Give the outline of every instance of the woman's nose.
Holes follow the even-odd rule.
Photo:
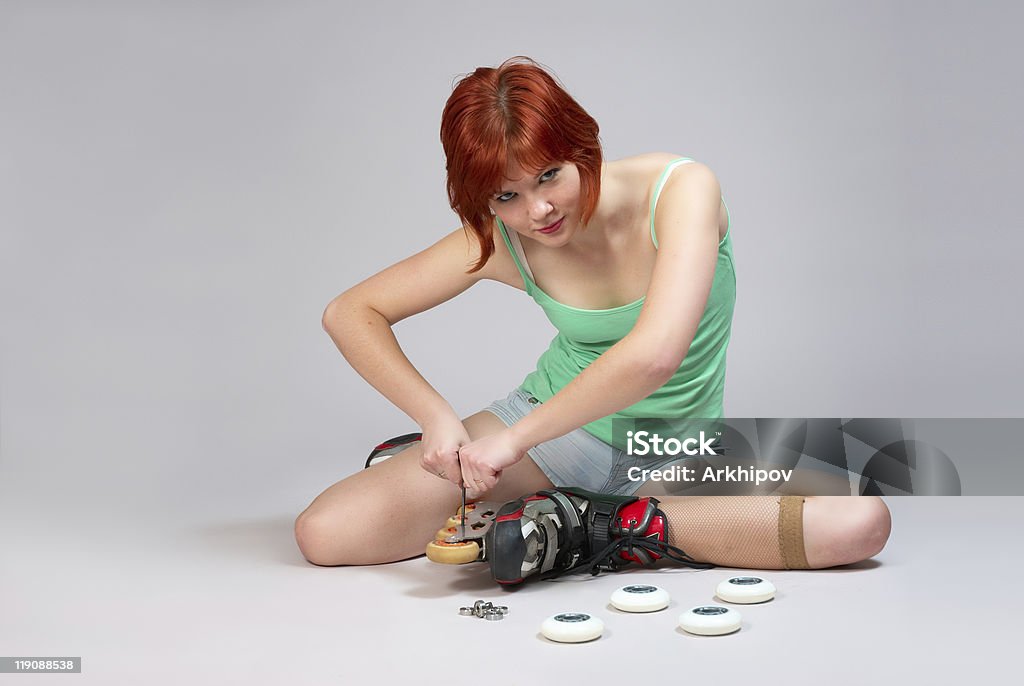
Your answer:
[[[531,204],[531,219],[538,221],[547,218],[550,214],[553,208],[552,204],[547,199],[542,197],[537,197]]]

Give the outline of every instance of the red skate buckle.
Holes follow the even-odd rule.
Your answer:
[[[620,537],[628,536],[631,529],[633,536],[663,542],[665,541],[665,524],[664,519],[660,514],[654,515],[655,507],[649,498],[643,498],[622,508],[618,514],[617,533]],[[639,554],[629,553],[628,548],[619,551],[619,557],[624,560],[645,565],[663,557],[652,550],[643,549],[639,550]]]

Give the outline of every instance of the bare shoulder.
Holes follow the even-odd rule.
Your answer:
[[[650,152],[623,158],[609,163],[619,178],[648,197],[653,191],[656,184],[671,162],[688,157],[682,154],[667,152]],[[679,185],[679,178],[696,179],[697,184],[715,175],[707,166],[695,160],[674,170],[665,184]]]
[[[728,229],[728,216],[723,204],[719,182],[713,171],[702,163],[694,161],[674,168],[663,184],[655,206],[653,219],[659,240],[663,242],[691,231],[717,233],[719,242],[723,239]],[[657,175],[659,180],[668,164],[680,156],[670,156],[668,160]]]
[[[482,252],[479,240],[471,228],[466,225],[449,232],[438,244],[450,255],[452,260],[460,259],[465,266],[465,272],[469,275],[469,268],[478,262]],[[477,281],[482,280],[492,280],[503,281],[508,265],[516,271],[497,225],[493,220],[490,227],[491,239],[494,243],[494,252],[482,268],[471,274],[470,278]]]
[[[432,308],[448,300],[469,288],[480,279],[477,275],[468,273],[471,249],[461,229],[456,229],[443,237],[432,245],[380,271],[350,288],[332,301],[328,308],[356,305],[370,307],[385,317],[389,324],[394,324],[405,318]]]
[[[482,269],[475,272],[469,271],[481,256],[481,248],[473,233],[462,226],[444,236],[432,245],[384,269],[350,288],[332,301],[328,308],[363,306],[376,310],[392,325],[408,317],[430,309],[452,298],[484,279],[492,279],[516,285],[510,274],[517,271],[499,233],[495,253]],[[515,273],[519,281],[518,287],[523,288],[522,279]]]
[[[512,286],[521,290],[525,289],[523,279],[514,262],[496,221],[492,220],[490,228],[494,251],[486,263],[477,273],[479,278],[492,280]],[[465,232],[467,238],[470,243],[470,253],[472,257],[472,263],[476,263],[482,253],[479,243],[468,227]]]

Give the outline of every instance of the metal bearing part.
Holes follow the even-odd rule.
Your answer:
[[[484,615],[493,614],[497,614],[503,616],[509,614],[509,610],[507,606],[494,606],[492,603],[488,602],[482,606],[482,611]]]
[[[503,619],[509,612],[508,606],[495,606],[492,602],[481,600],[476,601],[473,606],[459,607],[459,614],[463,616],[472,616],[493,621]]]

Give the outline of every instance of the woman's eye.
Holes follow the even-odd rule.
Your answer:
[[[515,193],[506,193],[496,197],[496,200],[500,202],[506,202],[512,199]]]
[[[545,181],[552,179],[557,174],[559,170],[556,168],[547,171],[541,175],[540,180]]]

